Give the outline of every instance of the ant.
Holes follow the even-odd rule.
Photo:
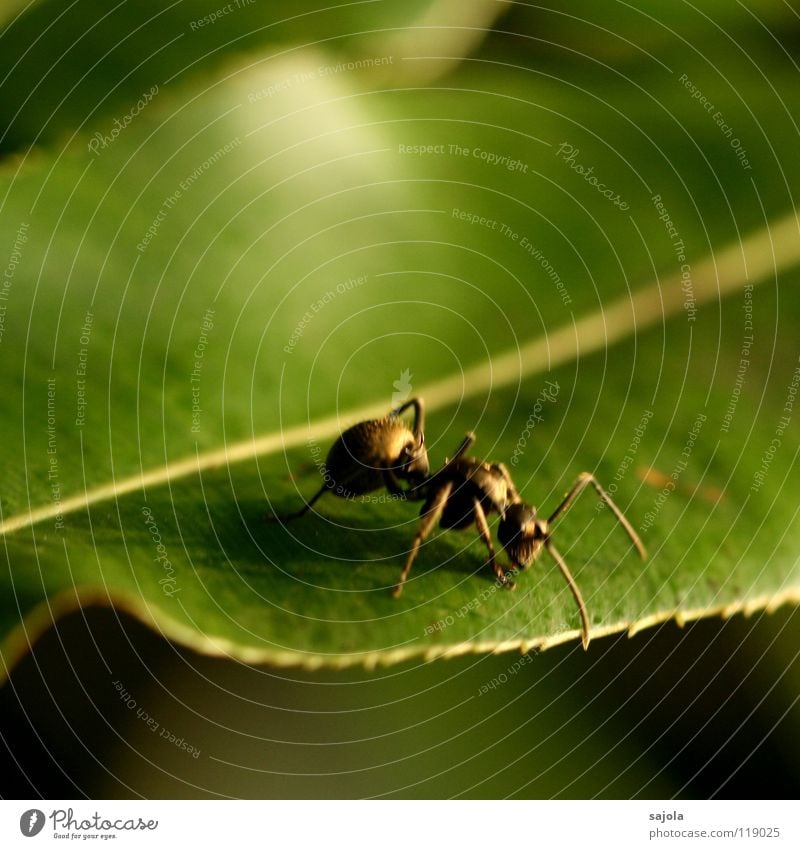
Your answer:
[[[420,524],[393,595],[399,597],[423,542],[438,521],[442,529],[464,529],[474,523],[488,551],[490,567],[501,585],[513,590],[515,585],[497,562],[486,515],[495,512],[499,514],[498,540],[513,564],[511,575],[528,568],[545,548],[557,564],[571,591],[580,612],[583,648],[589,645],[589,616],[581,592],[565,561],[552,542],[551,525],[568,510],[585,487],[591,484],[628,534],[642,558],[646,559],[646,550],[632,526],[592,474],[583,471],[548,520],[538,517],[536,509],[522,501],[507,469],[502,463],[489,463],[463,456],[475,440],[474,434],[468,433],[453,457],[423,483],[407,493],[405,497],[426,499],[421,511]]]
[[[424,441],[424,403],[422,398],[414,397],[382,418],[361,422],[345,430],[329,449],[324,466],[324,483],[318,492],[296,512],[280,516],[265,514],[264,521],[280,521],[296,519],[304,515],[322,495],[328,492],[343,498],[351,499],[378,489],[384,486],[393,494],[404,499],[408,492],[401,485],[402,480],[414,487],[427,480],[430,468]],[[410,430],[400,417],[408,408],[413,408],[414,414],[413,426]]]
[[[384,487],[404,500],[424,500],[419,527],[392,596],[399,597],[423,542],[438,521],[442,529],[463,529],[475,524],[489,554],[489,565],[501,585],[513,590],[515,585],[497,561],[486,514],[499,513],[498,540],[513,565],[511,575],[528,568],[545,548],[557,564],[578,606],[584,649],[589,645],[589,616],[582,595],[565,561],[552,542],[551,525],[568,510],[585,487],[590,484],[622,525],[642,558],[646,559],[646,550],[632,526],[592,474],[583,471],[549,519],[539,518],[535,508],[523,502],[506,467],[501,463],[488,463],[464,455],[477,438],[468,432],[453,457],[431,476],[424,440],[424,402],[416,396],[383,418],[361,422],[343,432],[329,450],[325,464],[324,483],[318,492],[296,512],[281,516],[264,516],[267,521],[291,520],[303,516],[324,493],[329,492],[347,499]],[[414,410],[413,428],[409,429],[399,416],[410,407]]]

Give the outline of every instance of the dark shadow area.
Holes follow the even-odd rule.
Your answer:
[[[229,661],[200,656],[173,645],[130,618],[108,609],[94,608],[68,616],[44,635],[0,690],[0,795],[7,798],[251,796],[255,797],[448,796],[495,797],[750,797],[795,798],[800,792],[798,772],[798,664],[796,651],[800,614],[786,607],[771,615],[699,622],[682,630],[670,624],[634,637],[596,640],[586,655],[573,644],[522,660],[518,654],[464,658],[378,670],[312,671],[251,668]]]

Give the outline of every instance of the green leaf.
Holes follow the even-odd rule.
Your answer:
[[[411,504],[319,501],[317,514],[285,527],[262,524],[264,510],[291,511],[320,485],[316,462],[340,428],[387,410],[403,373],[428,403],[427,441],[434,465],[452,452],[466,430],[477,431],[476,455],[509,463],[524,498],[549,513],[581,470],[593,471],[644,535],[651,557],[642,565],[609,515],[587,493],[557,527],[557,539],[587,599],[595,635],[663,620],[753,609],[799,596],[792,480],[797,452],[797,231],[789,187],[797,182],[794,71],[774,62],[771,93],[753,73],[731,66],[727,89],[699,61],[684,72],[724,116],[736,116],[739,149],[673,72],[651,64],[633,82],[601,66],[556,80],[535,70],[472,63],[456,76],[425,89],[374,88],[373,68],[351,68],[322,53],[304,52],[255,69],[246,65],[205,89],[181,88],[158,113],[146,110],[107,147],[92,151],[85,137],[60,156],[42,154],[3,178],[2,224],[9,259],[0,351],[10,382],[0,423],[3,454],[2,531],[6,559],[0,612],[7,665],[55,614],[86,601],[120,604],[171,637],[204,651],[308,666],[390,662],[404,657],[550,645],[577,636],[575,605],[552,564],[542,560],[520,579],[516,593],[499,591],[485,572],[482,548],[473,533],[438,533],[425,545],[402,600],[389,596],[417,523]],[[559,385],[555,401],[534,406],[548,380]]]
[[[81,131],[109,138],[141,112],[140,101],[146,107],[179,84],[190,80],[201,87],[210,75],[245,53],[271,45],[275,56],[290,55],[302,46],[322,46],[340,61],[386,60],[382,68],[408,75],[409,67],[401,69],[400,55],[434,46],[447,51],[454,60],[481,42],[484,27],[504,10],[495,0],[477,0],[460,8],[437,0],[408,0],[401,4],[363,0],[327,6],[312,2],[263,2],[239,0],[221,4],[215,0],[165,4],[157,0],[139,0],[110,6],[101,0],[33,2],[1,33],[6,71],[0,84],[0,115],[4,116],[0,150],[7,151],[44,143],[54,144]],[[7,2],[0,14],[0,25],[24,4]],[[268,68],[273,56],[260,56],[253,61]],[[426,40],[424,26],[434,34]]]
[[[0,11],[0,23],[7,25],[15,20],[15,19],[27,4],[27,0],[8,0]]]

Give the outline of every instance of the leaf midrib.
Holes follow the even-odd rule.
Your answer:
[[[428,410],[437,410],[490,389],[505,386],[620,341],[633,332],[646,329],[683,311],[686,300],[679,272],[614,300],[609,306],[561,326],[554,331],[419,388],[419,394],[424,396]],[[376,402],[309,423],[295,426],[180,459],[166,465],[96,486],[61,500],[59,504],[49,503],[3,519],[0,513],[0,535],[5,535],[48,519],[85,509],[91,505],[208,470],[303,445],[309,440],[324,440],[340,433],[343,421],[354,422],[386,414],[386,402]],[[758,285],[800,262],[800,221],[795,211],[708,256],[692,266],[692,295],[696,306],[721,298],[749,285]]]

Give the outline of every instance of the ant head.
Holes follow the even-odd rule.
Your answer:
[[[398,476],[409,481],[416,486],[423,483],[429,477],[430,467],[426,447],[424,441],[424,434],[420,432],[418,436],[408,433],[413,438],[403,447],[399,460]]]
[[[498,539],[515,566],[522,568],[529,566],[539,551],[543,542],[547,535],[547,523],[538,518],[535,508],[520,502],[516,502],[507,506],[501,517],[498,529]]]

